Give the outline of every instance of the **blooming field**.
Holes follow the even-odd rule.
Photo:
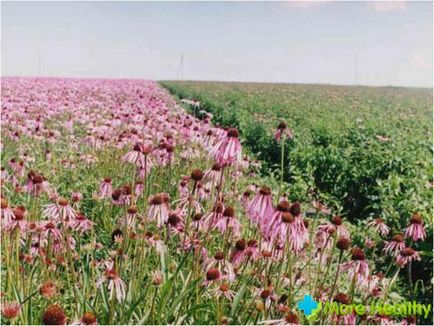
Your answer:
[[[365,220],[362,227],[354,225],[315,198],[299,202],[285,193],[287,186],[282,179],[257,175],[261,165],[244,155],[237,128],[214,128],[208,114],[202,112],[201,119],[189,115],[157,83],[137,80],[103,80],[2,78],[1,250],[2,324],[259,324],[337,324],[401,322],[407,324],[430,319],[416,314],[392,316],[379,312],[358,316],[353,310],[344,316],[319,310],[307,316],[298,303],[307,295],[319,302],[336,302],[342,304],[391,304],[427,295],[411,268],[412,264],[425,260],[424,242],[427,236],[423,214],[413,212],[402,217],[404,224],[391,224],[380,218]],[[281,122],[273,139],[285,157],[285,144],[295,135]],[[285,158],[279,168],[285,171]]]

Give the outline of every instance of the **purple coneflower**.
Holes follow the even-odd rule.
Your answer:
[[[405,237],[408,238],[412,238],[413,241],[424,240],[426,237],[426,232],[424,227],[423,224],[422,216],[418,214],[413,214],[413,215],[410,220],[410,224],[405,230]]]
[[[2,314],[2,316],[6,318],[7,319],[12,319],[17,318],[21,311],[21,305],[17,302],[3,302],[1,306]]]
[[[113,267],[109,268],[107,268],[104,274],[97,283],[98,288],[103,282],[108,281],[108,289],[110,292],[110,299],[112,299],[114,295],[115,294],[116,294],[116,298],[118,302],[123,302],[126,297],[126,286],[122,279],[119,276]]]
[[[240,142],[238,138],[239,134],[237,129],[232,128],[227,131],[227,135],[215,144],[210,153],[210,154],[214,156],[215,161],[224,166],[231,165],[232,163],[241,161],[241,146]]]
[[[273,214],[274,210],[272,202],[272,196],[271,189],[265,186],[260,188],[259,192],[255,196],[248,205],[247,210],[247,214],[250,219],[255,222],[263,223],[267,221],[271,216]]]
[[[393,236],[392,240],[387,242],[384,248],[384,252],[396,257],[401,251],[405,249],[405,244],[404,239],[402,234],[397,234]]]
[[[98,196],[101,198],[109,198],[112,194],[113,191],[112,182],[111,178],[107,177],[105,177],[101,183],[100,186]]]
[[[157,222],[158,227],[162,227],[167,221],[169,216],[168,201],[168,196],[165,194],[157,194],[150,199],[150,207],[149,211],[148,216],[151,220],[156,220]]]
[[[86,216],[82,213],[77,213],[75,219],[71,219],[68,223],[69,227],[74,230],[80,233],[81,234],[83,234],[92,229],[93,223],[93,222],[86,218]]]
[[[282,121],[283,122],[280,122],[277,128],[275,133],[275,137],[276,141],[279,141],[284,137],[288,139],[292,139],[293,138],[293,134],[292,130],[287,127],[286,123]]]
[[[235,216],[235,212],[233,208],[231,207],[226,207],[223,212],[222,216],[219,221],[215,224],[214,228],[216,228],[219,232],[223,234],[225,233],[227,229],[231,232],[233,236],[237,237],[240,233],[241,227],[241,225]]]
[[[98,325],[97,320],[94,314],[90,312],[85,312],[81,318],[72,323],[72,325]]]
[[[350,277],[350,282],[354,279],[361,285],[365,285],[368,279],[369,273],[369,267],[365,259],[365,253],[359,248],[356,247],[352,249],[351,256],[351,261],[346,263],[342,264],[342,270],[347,271]]]
[[[48,218],[55,220],[65,221],[66,222],[70,220],[75,218],[76,214],[73,209],[65,198],[59,198],[56,203],[54,203],[47,205],[43,212],[43,215]]]
[[[371,227],[381,235],[384,236],[388,234],[390,230],[390,228],[386,225],[382,219],[378,218],[371,221],[366,225],[369,227]]]
[[[405,249],[400,252],[396,258],[398,265],[402,267],[406,265],[410,262],[415,261],[419,261],[422,259],[421,258],[418,252],[412,248],[410,247],[406,247]]]

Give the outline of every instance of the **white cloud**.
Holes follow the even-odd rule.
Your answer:
[[[372,9],[377,12],[402,11],[407,9],[407,5],[406,1],[373,1],[369,3],[369,4]]]

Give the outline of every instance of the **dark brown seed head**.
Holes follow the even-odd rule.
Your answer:
[[[169,216],[168,221],[169,224],[173,226],[177,225],[180,221],[180,219],[177,214],[173,213],[172,212]]]
[[[44,180],[44,178],[40,175],[35,175],[33,178],[33,183],[36,184],[42,184]]]
[[[130,206],[127,210],[128,214],[136,214],[137,212],[138,211],[136,206]]]
[[[235,216],[235,212],[233,208],[231,207],[226,207],[224,211],[223,212],[223,216],[228,217],[233,217]]]
[[[238,138],[239,134],[238,130],[234,128],[230,128],[229,130],[228,128],[227,135],[228,137],[237,138]]]
[[[265,289],[261,291],[260,296],[262,299],[266,299],[271,295],[271,291],[269,289]]]
[[[342,304],[346,304],[346,305],[350,303],[350,299],[349,298],[346,294],[342,293],[337,293],[334,298],[334,301]]]
[[[293,222],[294,221],[294,217],[291,213],[287,212],[283,212],[281,217],[281,221],[284,223],[288,224]]]
[[[61,199],[57,199],[59,200],[57,201],[60,206],[67,206],[68,204],[68,200],[64,198],[59,198]]]
[[[300,202],[297,202],[293,203],[290,207],[290,213],[294,216],[299,216],[301,213],[301,207],[299,203]]]
[[[400,233],[395,235],[394,235],[392,239],[394,240],[392,241],[399,242],[404,242],[404,238],[402,234]]]
[[[200,221],[202,218],[203,214],[199,213],[198,213],[194,215],[193,218],[194,221]]]
[[[151,201],[151,205],[159,205],[163,204],[164,199],[163,198],[161,195],[156,195],[152,197]]]
[[[287,201],[284,201],[280,202],[277,206],[277,210],[281,212],[289,212],[289,207],[290,209],[289,203]]]
[[[123,235],[123,234],[121,230],[119,229],[115,229],[112,233],[111,237],[113,242],[114,242],[116,237],[124,236]]]
[[[410,247],[406,247],[402,252],[403,256],[407,256],[406,257],[414,255],[416,251],[412,248]]]
[[[171,144],[166,144],[166,151],[169,153],[173,153],[174,151],[174,146],[170,145]]]
[[[241,239],[236,242],[235,247],[237,251],[244,251],[246,249],[247,245],[247,244],[246,240],[242,239]]]
[[[224,283],[220,285],[219,290],[222,292],[227,292],[229,289],[229,285],[226,283]]]
[[[356,248],[353,248],[351,252],[352,256],[352,260],[356,260],[354,261],[361,260],[365,260],[365,255],[363,251],[359,248],[355,247]]]
[[[285,122],[281,121],[278,125],[277,129],[283,130],[287,128],[287,126]]]
[[[17,207],[13,209],[14,219],[17,220],[22,220],[24,219],[24,215],[25,211]]]
[[[342,237],[337,241],[336,246],[339,250],[345,250],[349,249],[350,245],[350,240],[346,238]]]
[[[66,323],[66,316],[63,310],[60,306],[56,304],[51,304],[53,305],[48,306],[44,313],[42,318],[43,324],[48,325],[65,325]]]
[[[288,324],[298,324],[299,322],[298,316],[295,314],[290,312],[286,315],[285,319]]]
[[[201,181],[203,178],[203,172],[199,169],[194,169],[191,174],[191,178],[195,181]]]
[[[217,251],[215,255],[214,254],[214,259],[219,260],[223,260],[224,258],[224,253],[221,251]]]
[[[136,143],[134,146],[133,150],[139,152],[141,152],[141,147],[139,143]]]
[[[333,224],[338,226],[342,224],[342,218],[339,216],[333,216],[331,220]]]
[[[250,239],[249,241],[248,239],[247,246],[250,247],[255,247],[257,244],[257,240],[255,239]]]
[[[110,177],[105,177],[104,180],[104,182],[108,183],[112,183],[110,182],[112,181]]]
[[[113,190],[112,195],[111,195],[113,200],[118,201],[122,194],[122,191],[118,189],[114,189],[116,190]]]
[[[223,211],[223,204],[220,202],[219,202],[215,205],[214,209],[214,213],[215,211],[217,214],[221,214]]]
[[[82,324],[87,325],[95,325],[97,321],[97,320],[94,314],[90,312],[85,312],[81,319]]]
[[[270,187],[264,186],[260,188],[259,193],[262,195],[271,195],[271,191]]]
[[[208,270],[206,274],[206,278],[209,282],[210,281],[216,280],[220,278],[220,274],[219,270],[215,268],[212,268]]]
[[[127,195],[131,195],[132,191],[132,186],[130,184],[127,184],[123,185],[121,190],[122,192],[122,194]]]
[[[216,171],[220,171],[222,168],[222,166],[218,163],[214,163],[212,167],[212,170]]]
[[[413,224],[422,224],[423,221],[422,216],[416,213],[414,214],[413,214],[410,220],[410,223]]]

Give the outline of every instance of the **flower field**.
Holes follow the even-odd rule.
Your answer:
[[[1,159],[1,324],[89,325],[122,324],[407,324],[432,323],[432,312],[392,315],[381,309],[360,314],[351,309],[346,313],[324,311],[318,303],[382,307],[412,300],[432,304],[431,145],[430,94],[427,90],[303,88],[288,89],[258,84],[247,86],[199,83],[162,83],[180,99],[184,99],[185,109],[170,93],[154,81],[133,80],[28,78],[2,78]],[[319,308],[308,313],[301,303],[308,295]],[[285,110],[289,103],[298,109]],[[345,104],[354,110],[343,110]]]

